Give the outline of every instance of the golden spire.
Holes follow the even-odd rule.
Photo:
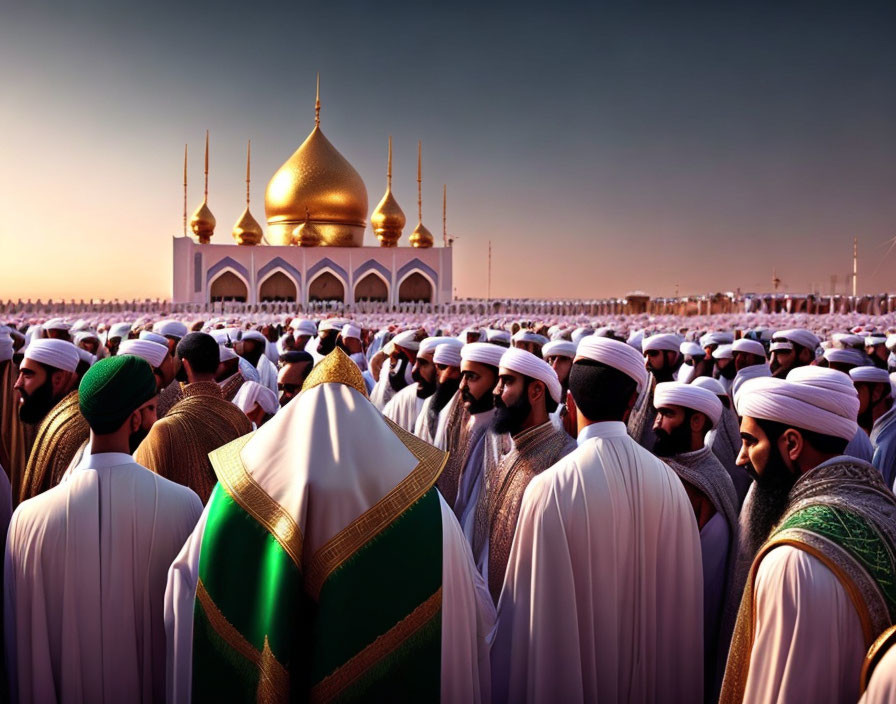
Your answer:
[[[315,224],[310,221],[310,214],[308,208],[306,207],[304,222],[299,225],[293,230],[292,237],[292,244],[305,247],[318,246],[321,244],[322,236]]]
[[[183,183],[184,192],[183,205],[183,237],[187,236],[188,209],[187,188],[187,165],[188,145],[185,143],[184,160]]]
[[[207,129],[206,137],[204,171],[205,176],[204,185],[204,198],[202,203],[192,216],[190,224],[193,232],[197,237],[200,243],[204,244],[208,244],[216,226],[216,220],[210,210],[207,203],[208,198],[209,148],[209,133]]]
[[[316,88],[315,115],[315,126],[319,128],[320,122],[320,111],[321,107],[320,96],[320,75],[318,71],[317,75]]]
[[[392,139],[390,135],[388,142],[387,175],[387,188],[384,196],[371,215],[370,220],[374,232],[383,247],[392,247],[396,246],[401,236],[406,220],[405,216],[391,192],[392,174]]]
[[[433,246],[434,238],[428,229],[423,225],[422,218],[422,141],[418,141],[418,168],[417,173],[418,195],[418,224],[409,237],[411,246],[418,248],[428,248]]]
[[[263,230],[259,224],[250,213],[250,175],[251,153],[251,141],[249,139],[247,149],[246,182],[246,208],[235,225],[232,234],[238,245],[252,246],[257,245],[263,240]]]

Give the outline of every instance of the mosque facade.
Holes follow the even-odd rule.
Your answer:
[[[347,305],[368,301],[391,305],[406,303],[447,304],[452,302],[452,247],[445,233],[442,247],[436,247],[432,233],[422,223],[422,147],[418,146],[418,223],[408,237],[408,246],[399,246],[406,219],[391,191],[391,138],[389,143],[386,192],[370,216],[370,223],[380,246],[362,246],[368,217],[367,189],[359,174],[325,137],[321,129],[319,92],[315,108],[315,126],[310,135],[272,177],[265,192],[266,232],[250,212],[249,195],[251,144],[247,152],[246,207],[232,231],[233,244],[212,243],[217,223],[208,205],[208,140],[206,136],[204,199],[189,221],[192,237],[186,235],[173,238],[173,304],[206,304],[224,300],[243,303],[288,302],[301,306],[327,300]]]

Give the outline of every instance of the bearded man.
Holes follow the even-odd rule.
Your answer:
[[[894,607],[887,597],[896,567],[896,499],[883,482],[880,473],[869,464],[841,454],[855,433],[860,400],[849,376],[831,369],[805,367],[791,371],[787,379],[767,378],[746,381],[736,399],[743,441],[740,462],[756,475],[756,483],[746,506],[746,547],[753,555],[739,611],[720,702],[842,702],[858,700],[861,666],[868,647],[893,622]],[[824,657],[819,656],[819,644],[824,644]]]
[[[24,472],[27,458],[26,452],[25,429],[19,415],[19,396],[14,387],[19,375],[18,366],[14,360],[15,349],[11,329],[5,326],[0,326],[0,464],[10,479],[15,477],[19,482]]]
[[[415,423],[414,434],[421,439],[442,449],[448,449],[442,444],[445,440],[445,428],[449,417],[464,413],[462,400],[457,394],[460,382],[460,350],[463,344],[455,338],[445,338],[433,351],[433,365],[435,369],[435,389],[431,395],[425,399]]]
[[[815,359],[815,351],[819,345],[819,338],[807,329],[791,329],[775,332],[772,338],[770,370],[775,378],[785,378],[790,371],[799,367],[810,365]]]
[[[394,394],[383,410],[384,415],[408,432],[413,432],[418,417],[426,400],[435,393],[437,386],[437,371],[433,361],[433,357],[436,347],[440,344],[454,338],[440,337],[429,337],[421,341],[411,373],[412,379],[415,383],[409,385]]]
[[[384,363],[380,371],[378,379],[371,394],[371,402],[380,410],[384,409],[389,400],[399,391],[413,382],[412,371],[420,344],[420,339],[416,330],[407,330],[395,336],[386,348],[392,347],[388,354],[388,364]]]
[[[567,422],[568,417],[567,398],[569,376],[576,351],[576,343],[561,339],[548,342],[542,349],[542,356],[554,370],[561,384],[561,400],[556,411],[552,415],[552,420],[558,428],[563,428],[573,437],[573,425]]]
[[[59,482],[78,450],[89,438],[89,429],[78,408],[77,376],[76,371],[80,360],[77,349],[72,343],[57,339],[38,339],[32,341],[26,349],[15,386],[22,400],[19,410],[20,419],[25,423],[39,424],[23,476],[11,479],[14,503],[18,503],[44,492]]]
[[[734,368],[736,372],[731,384],[731,396],[736,396],[738,389],[748,379],[766,376],[771,376],[771,372],[766,362],[764,346],[756,340],[742,338],[735,341],[731,347]]]
[[[289,351],[279,357],[280,367],[278,378],[279,404],[281,408],[298,395],[304,382],[314,365],[314,360],[310,353],[303,351]]]
[[[886,371],[877,367],[856,367],[849,372],[857,390],[860,404],[858,418],[859,427],[868,434],[873,447],[872,464],[880,471],[887,486],[893,487],[896,476],[896,409],[893,402],[893,390],[889,376]]]
[[[680,352],[681,337],[673,333],[653,335],[644,339],[641,344],[646,366],[650,376],[650,384],[631,413],[628,423],[629,434],[646,450],[652,450],[655,440],[655,435],[653,429],[656,412],[653,403],[653,392],[657,383],[674,380],[677,372],[683,362]]]

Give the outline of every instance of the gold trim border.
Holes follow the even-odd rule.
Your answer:
[[[444,468],[449,454],[437,448],[409,433],[384,416],[382,417],[389,427],[419,461],[412,472],[379,501],[323,545],[313,556],[307,571],[305,584],[307,593],[316,601],[319,597],[321,588],[331,574],[357,551],[387,527],[432,488]]]
[[[246,470],[240,455],[241,451],[253,437],[255,433],[250,433],[235,440],[208,454],[211,463],[222,486],[232,499],[269,531],[301,571],[303,552],[303,536],[301,530],[290,514],[266,492]]]
[[[442,604],[442,586],[435,593],[417,607],[407,616],[363,649],[332,673],[311,688],[310,702],[329,702],[364,675],[371,667],[394,651],[404,642],[436,616]]]

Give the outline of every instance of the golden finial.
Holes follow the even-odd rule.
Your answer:
[[[200,243],[204,244],[208,244],[216,226],[216,221],[207,204],[208,196],[209,150],[209,133],[207,129],[206,136],[204,170],[204,198],[202,203],[199,208],[195,211],[191,219],[191,228],[193,232],[197,237]]]
[[[318,71],[317,75],[316,90],[315,113],[315,127],[319,126],[320,122],[320,110],[321,106],[320,97],[320,75]]]
[[[397,245],[406,221],[405,216],[391,192],[392,172],[392,139],[390,135],[388,143],[387,172],[387,186],[386,193],[371,215],[370,220],[374,233],[383,247],[393,247]]]
[[[187,191],[187,165],[188,145],[185,143],[184,160],[183,183],[184,192],[183,205],[183,236],[187,237],[187,220],[188,214]]]
[[[337,347],[315,366],[303,383],[302,389],[303,393],[316,386],[324,384],[343,384],[353,388],[367,398],[368,396],[363,377],[356,363],[338,347]]]
[[[310,220],[310,213],[307,207],[305,209],[305,220],[293,230],[292,237],[292,244],[307,247],[320,245],[322,240],[322,236],[319,230]]]
[[[234,227],[232,234],[237,244],[247,246],[252,246],[260,244],[263,239],[263,230],[259,224],[250,213],[250,180],[251,148],[251,140],[249,140],[247,147],[246,188],[246,208]]]
[[[428,248],[433,246],[434,240],[432,235],[422,222],[422,141],[418,141],[418,166],[417,173],[418,195],[418,225],[411,234],[409,239],[411,246],[418,248]]]

